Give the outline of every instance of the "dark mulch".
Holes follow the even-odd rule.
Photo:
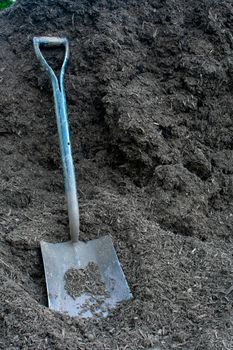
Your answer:
[[[152,348],[166,349],[217,350],[233,348],[233,321],[232,317],[233,289],[233,240],[233,122],[233,4],[231,0],[151,0],[147,1],[127,0],[18,0],[14,6],[0,13],[0,155],[1,159],[0,196],[0,349],[25,349],[138,350]],[[69,229],[64,197],[63,181],[51,87],[46,74],[42,71],[33,51],[32,38],[36,35],[67,36],[70,42],[71,58],[66,78],[66,87],[74,156],[77,167],[81,217],[81,240],[88,240],[107,233],[111,235],[134,298],[119,307],[108,318],[101,320],[85,320],[63,316],[48,309],[44,273],[39,245],[40,239],[55,242],[68,240]],[[54,64],[59,64],[59,55]]]

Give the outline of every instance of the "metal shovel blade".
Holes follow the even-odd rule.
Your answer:
[[[115,251],[112,240],[110,236],[104,236],[100,238],[86,242],[80,242],[74,243],[70,241],[63,243],[59,243],[55,244],[42,241],[41,246],[45,272],[48,296],[49,307],[54,310],[73,316],[79,316],[84,318],[95,317],[106,317],[112,309],[114,309],[121,301],[130,299],[132,296]],[[92,276],[86,274],[86,278],[90,280],[85,285],[85,274],[91,266],[92,272]],[[74,279],[68,280],[70,271]]]

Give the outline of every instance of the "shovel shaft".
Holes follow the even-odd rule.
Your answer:
[[[33,41],[35,52],[37,57],[48,74],[52,83],[55,106],[57,124],[60,144],[60,149],[64,174],[65,188],[68,210],[71,240],[77,243],[79,236],[79,209],[76,185],[74,166],[73,162],[71,146],[67,113],[66,100],[64,86],[64,74],[67,66],[69,54],[68,40],[65,38],[41,37],[35,37]],[[52,68],[48,64],[43,55],[40,49],[40,45],[47,46],[56,46],[65,45],[65,56],[60,73],[59,82]]]

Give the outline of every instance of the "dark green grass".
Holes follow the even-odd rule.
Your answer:
[[[2,1],[0,0],[0,11],[11,6],[16,0],[2,0]]]

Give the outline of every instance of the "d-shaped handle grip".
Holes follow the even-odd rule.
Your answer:
[[[48,73],[49,74],[53,84],[55,84],[56,88],[62,89],[61,88],[63,87],[64,77],[65,70],[68,62],[69,56],[69,44],[67,38],[49,37],[34,37],[33,39],[33,43],[36,55],[42,66]],[[60,75],[59,84],[56,76],[53,70],[47,62],[40,49],[40,46],[49,47],[53,47],[64,46],[65,48],[65,55],[63,63],[61,68]]]

